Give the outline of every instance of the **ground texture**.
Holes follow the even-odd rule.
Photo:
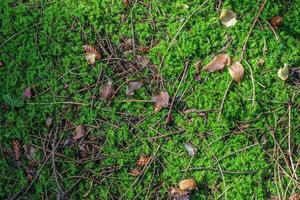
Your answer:
[[[252,31],[251,27],[264,1],[242,0],[206,1],[200,0],[152,0],[138,1],[104,0],[77,1],[69,0],[1,0],[0,7],[0,150],[0,198],[49,199],[170,199],[169,188],[177,186],[179,181],[185,178],[193,178],[199,187],[190,194],[192,199],[286,199],[298,191],[300,128],[299,110],[300,106],[299,87],[291,82],[283,81],[277,77],[277,70],[287,64],[292,68],[300,65],[300,1],[276,0],[267,1]],[[203,72],[195,79],[197,73],[194,65],[199,59],[204,66],[218,53],[227,53],[233,61],[239,60],[245,43],[246,48],[241,62],[245,69],[244,79],[238,84],[232,81],[227,69],[222,72],[210,74]],[[168,107],[156,113],[151,98],[163,91],[167,92],[174,101],[172,108],[172,118],[167,124]],[[237,25],[226,29],[219,21],[220,11],[225,8],[232,9],[237,15]],[[83,45],[93,45],[102,56],[92,66],[86,62]],[[100,92],[110,80],[116,92],[111,100],[103,100]],[[143,81],[144,85],[131,96],[126,95],[127,83],[133,80]],[[283,16],[283,23],[280,27],[271,28],[269,20],[276,15]],[[183,143],[190,143],[198,150],[194,156],[189,156]],[[131,175],[140,157],[146,158],[144,163],[138,162],[142,171],[138,176]],[[79,124],[87,131],[78,139],[73,138]]]

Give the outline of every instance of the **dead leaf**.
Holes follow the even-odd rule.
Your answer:
[[[136,177],[137,175],[138,177],[141,172],[141,169],[139,168],[135,168],[133,169],[128,173],[131,175]]]
[[[237,23],[236,14],[231,10],[224,9],[224,11],[223,9],[220,15],[220,20],[222,24],[226,27],[234,26]]]
[[[109,100],[113,97],[114,93],[114,89],[113,85],[111,81],[108,81],[108,82],[102,89],[100,93],[101,98],[103,98],[105,100]]]
[[[32,160],[34,159],[35,149],[32,145],[28,144],[27,145],[25,144],[24,143],[23,147],[25,154],[28,160]]]
[[[187,191],[182,190],[178,188],[171,187],[170,191],[172,199],[175,200],[189,200],[190,198],[189,192]]]
[[[126,90],[126,95],[129,96],[133,95],[135,91],[142,87],[143,86],[143,82],[139,81],[132,81],[134,82],[129,82]]]
[[[0,68],[4,66],[4,64],[1,60],[0,63]]]
[[[222,70],[225,66],[226,65],[230,65],[231,61],[229,56],[226,54],[219,54],[213,58],[203,69],[205,71],[210,72],[214,72],[220,70]]]
[[[289,200],[300,200],[300,192],[292,194],[289,198]]]
[[[294,67],[290,69],[290,73],[289,74],[291,83],[294,84],[300,84],[300,68],[298,67]]]
[[[196,73],[199,74],[201,69],[202,63],[201,65],[201,60],[199,60],[194,64],[195,70],[196,68]]]
[[[194,190],[197,186],[197,184],[194,180],[194,179],[193,180],[192,178],[183,180],[179,183],[179,187],[181,190],[188,191]]]
[[[148,47],[140,47],[139,46],[138,51],[142,53],[146,53],[149,52],[150,48]]]
[[[130,0],[123,0],[123,3],[126,5],[124,6],[128,6],[130,4]]]
[[[146,67],[150,65],[150,59],[144,56],[137,55],[135,59],[135,62],[141,66],[142,67]]]
[[[49,116],[48,118],[47,116],[46,123],[46,127],[48,128],[52,125],[53,121],[53,119]]]
[[[165,108],[169,106],[169,96],[167,92],[160,92],[160,94],[151,98],[151,99],[155,104],[155,112],[159,112],[162,108]]]
[[[288,79],[289,73],[289,69],[287,64],[285,64],[284,67],[279,69],[277,73],[277,74],[280,79],[284,80],[284,81]]]
[[[13,140],[12,143],[13,148],[14,152],[15,160],[17,160],[17,162],[20,158],[20,152],[21,154],[20,149],[20,142],[17,140]]]
[[[244,74],[244,69],[240,62],[236,62],[232,64],[231,67],[228,68],[229,73],[234,80],[239,83],[242,79]]]
[[[84,45],[83,48],[85,52],[85,57],[88,63],[89,64],[93,65],[96,61],[96,60],[100,60],[101,59],[101,55],[100,54],[94,46],[90,45]]]
[[[32,93],[30,87],[28,87],[24,89],[23,94],[23,99],[30,99],[32,97]]]
[[[279,16],[275,16],[271,18],[270,22],[273,28],[277,28],[283,24],[283,17]]]
[[[75,135],[71,138],[75,141],[83,137],[83,135],[84,137],[86,133],[84,125],[80,125],[76,126],[75,131]]]
[[[197,150],[192,144],[188,142],[189,143],[184,143],[184,146],[190,156],[195,156],[197,151]]]
[[[137,166],[142,167],[146,165],[150,162],[151,158],[152,157],[146,156],[141,156],[138,160],[136,164]]]

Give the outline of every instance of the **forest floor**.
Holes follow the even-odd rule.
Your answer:
[[[300,199],[299,169],[300,119],[299,75],[300,57],[300,2],[296,0],[257,1],[249,0],[192,0],[92,0],[88,1],[58,0],[1,0],[0,11],[0,199],[203,199]],[[232,79],[226,65],[222,71],[210,73],[201,69],[219,54],[229,56],[232,63],[239,60],[244,69],[243,79],[238,83]],[[236,14],[237,24],[226,28],[218,18],[223,9],[231,10]],[[171,194],[183,179],[193,179],[197,184],[197,188],[189,192],[182,191],[177,194]],[[289,67],[287,80],[281,80],[276,72],[285,65]],[[271,21],[276,16],[280,16],[278,22]]]

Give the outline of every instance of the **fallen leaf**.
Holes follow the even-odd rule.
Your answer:
[[[34,158],[35,149],[32,145],[28,144],[27,145],[25,144],[24,143],[23,147],[25,154],[28,160],[33,160]]]
[[[126,5],[124,6],[128,6],[130,4],[130,0],[123,0],[123,3]]]
[[[148,47],[140,47],[139,46],[138,51],[142,53],[146,53],[149,52],[150,48]]]
[[[289,200],[300,200],[300,192],[292,194],[289,198]]]
[[[46,123],[46,127],[48,128],[52,125],[53,121],[53,119],[49,116],[48,118],[47,116]]]
[[[283,17],[279,16],[275,16],[271,18],[270,22],[273,28],[277,28],[282,25],[283,21]]]
[[[13,148],[14,152],[15,160],[17,160],[17,162],[20,158],[20,142],[17,140],[13,140],[12,143]]]
[[[101,55],[100,54],[94,46],[90,45],[84,45],[83,48],[85,52],[85,57],[88,63],[89,64],[93,65],[94,64],[96,60],[100,60],[101,59]]]
[[[101,98],[103,98],[105,100],[109,100],[113,97],[114,93],[114,89],[113,85],[111,81],[108,81],[108,82],[102,89],[100,93]]]
[[[75,135],[71,138],[75,141],[83,137],[83,135],[84,137],[86,133],[84,125],[80,125],[76,126],[75,131]]]
[[[28,87],[24,89],[23,93],[22,97],[23,95],[23,99],[30,99],[32,97],[32,93],[30,87]]]
[[[137,166],[142,167],[146,165],[150,162],[151,158],[152,157],[146,156],[141,156],[138,160],[136,164]]]
[[[1,60],[0,63],[0,67],[3,67],[4,64]]]
[[[151,98],[151,99],[155,104],[155,112],[157,112],[161,110],[163,108],[165,108],[169,106],[169,96],[167,92],[160,92],[160,94]]]
[[[135,59],[135,62],[141,66],[144,67],[146,67],[150,65],[150,59],[144,56],[137,55]]]
[[[201,60],[199,60],[194,64],[195,70],[196,68],[196,73],[199,74],[200,73],[201,65],[202,67]]]
[[[220,15],[220,20],[222,24],[226,27],[234,26],[237,23],[236,14],[231,10],[224,9],[224,11],[223,9]]]
[[[135,91],[142,87],[143,86],[143,82],[139,81],[132,81],[134,82],[129,82],[126,90],[126,95],[129,96],[133,95]]]
[[[285,64],[284,67],[279,69],[277,73],[278,77],[283,80],[287,80],[287,79],[289,75],[289,69],[287,64]]]
[[[213,58],[203,69],[205,71],[210,72],[214,72],[220,70],[222,70],[225,66],[226,65],[230,65],[231,61],[229,56],[226,54],[219,54]]]
[[[79,155],[81,159],[87,158],[88,155],[87,146],[84,142],[84,144],[80,144],[78,145],[79,147],[79,151],[80,149]]]
[[[133,176],[137,176],[141,173],[141,169],[139,168],[135,168],[133,169],[128,173]]]
[[[244,74],[244,69],[240,62],[236,62],[232,64],[231,67],[228,68],[229,73],[234,80],[239,83],[242,79]]]
[[[294,67],[290,69],[290,75],[289,75],[291,78],[291,80],[290,80],[292,84],[300,84],[300,68],[298,67]]]
[[[184,143],[184,146],[190,156],[195,156],[197,151],[197,150],[192,144],[188,142],[189,143]]]
[[[189,191],[193,190],[197,187],[197,183],[193,180],[195,179],[189,178],[191,179],[186,179],[181,181],[179,184],[179,188],[182,190]]]
[[[190,198],[189,192],[187,191],[182,190],[178,188],[171,187],[170,194],[171,192],[171,196],[173,200],[189,200]]]

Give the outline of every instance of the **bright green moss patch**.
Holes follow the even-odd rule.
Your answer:
[[[222,7],[236,11],[238,23],[234,26],[226,29],[220,22],[215,2],[209,1],[199,9],[204,0],[184,1],[132,1],[128,7],[121,1],[102,0],[84,1],[61,0],[53,1],[29,1],[2,0],[0,7],[0,61],[4,64],[0,68],[0,168],[0,198],[54,199],[60,197],[71,199],[168,199],[170,187],[176,186],[181,179],[193,177],[197,182],[199,188],[191,193],[192,199],[267,199],[272,194],[285,199],[298,190],[294,181],[279,169],[278,164],[282,165],[288,174],[292,174],[274,140],[274,134],[287,159],[288,141],[288,132],[292,137],[293,163],[299,162],[300,123],[299,110],[299,87],[280,80],[276,71],[286,63],[292,67],[300,67],[300,26],[299,22],[300,6],[299,1],[268,1],[249,39],[244,59],[245,76],[240,84],[233,83],[230,88],[219,120],[218,115],[223,96],[231,78],[226,68],[222,73],[201,73],[201,83],[194,80],[196,70],[193,65],[199,59],[204,66],[217,54],[227,52],[233,61],[239,60],[247,35],[260,6],[260,1],[224,0]],[[165,121],[168,109],[155,113],[152,102],[131,102],[127,100],[149,100],[161,91],[167,91],[172,99],[178,86],[186,63],[190,64],[185,79],[178,91],[173,110],[173,122],[167,125]],[[152,156],[153,161],[139,178],[131,176],[128,172],[134,168],[140,155]],[[85,61],[82,45],[95,45],[103,58],[92,66]],[[99,91],[110,79],[118,91],[111,103],[100,99]],[[83,139],[70,145],[65,143],[74,133],[74,126],[85,124],[87,134]],[[145,85],[129,98],[125,94],[127,80],[143,80]],[[34,144],[36,164],[30,164],[22,148],[22,144]],[[277,15],[283,16],[283,25],[272,31],[268,22],[270,18]],[[184,148],[184,142],[191,142],[197,149],[197,154],[191,159]],[[20,161],[15,161],[12,140],[21,141]],[[150,63],[142,69],[136,62],[137,55],[150,58]],[[25,87],[30,87],[34,96],[27,100],[21,99]],[[129,39],[135,40],[132,52],[125,52],[124,43]],[[47,117],[54,119],[51,129],[45,126]],[[36,177],[31,187],[28,175]],[[198,112],[184,113],[188,108]],[[50,156],[56,144],[55,157]],[[158,72],[164,83],[159,81]],[[262,65],[258,60],[265,60]]]

